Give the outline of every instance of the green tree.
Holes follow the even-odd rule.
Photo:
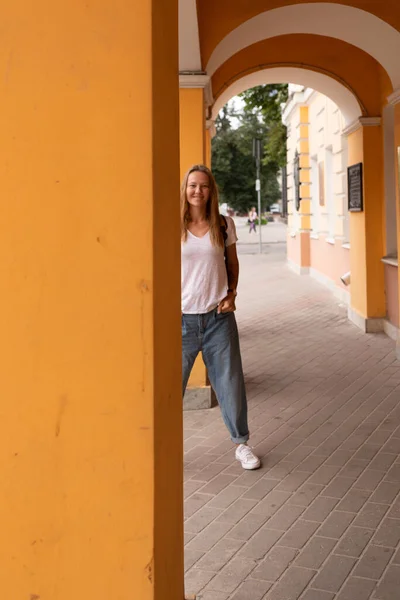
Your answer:
[[[241,96],[245,103],[244,112],[250,112],[261,116],[268,129],[268,133],[264,140],[264,154],[263,163],[272,167],[277,173],[280,167],[286,166],[286,127],[282,124],[281,105],[287,102],[288,98],[288,84],[266,84],[249,89],[241,94]]]
[[[280,191],[277,179],[277,175],[286,155],[286,135],[281,121],[280,102],[284,100],[284,90],[279,88],[275,94],[269,86],[261,86],[248,91],[255,93],[246,98],[244,94],[245,108],[239,111],[227,106],[220,113],[216,121],[217,134],[214,138],[212,144],[212,167],[220,190],[221,202],[225,202],[233,208],[241,212],[247,212],[249,208],[257,203],[257,195],[255,189],[256,167],[252,153],[254,137],[258,137],[263,140],[264,152],[263,162],[261,170],[261,198],[263,211],[280,198]],[[282,146],[278,141],[282,135],[282,127],[285,138],[283,144],[284,151],[282,156]],[[232,126],[233,118],[240,123],[236,128]]]

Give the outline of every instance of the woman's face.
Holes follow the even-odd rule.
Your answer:
[[[190,174],[188,178],[187,184],[186,193],[187,200],[190,205],[194,207],[205,207],[210,197],[210,184],[208,174],[200,171],[195,171]]]

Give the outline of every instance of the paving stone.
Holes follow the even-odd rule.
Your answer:
[[[244,580],[251,571],[253,571],[257,563],[253,560],[242,557],[240,558],[235,558],[228,563],[210,582],[207,587],[206,591],[212,590],[232,593]]]
[[[299,465],[296,470],[299,471],[303,471],[313,473],[326,461],[326,457],[318,455],[312,455],[303,460]]]
[[[301,549],[307,542],[319,527],[319,523],[308,521],[298,520],[284,536],[280,540],[279,544],[291,548]]]
[[[184,560],[185,564],[185,571],[188,571],[194,564],[198,562],[200,558],[204,555],[204,553],[199,551],[193,550],[185,550]]]
[[[252,500],[247,500],[241,498],[237,500],[224,511],[218,515],[217,522],[229,522],[235,524],[239,522],[249,511],[257,505],[256,501]]]
[[[354,571],[354,575],[375,580],[379,580],[386,568],[392,557],[394,552],[393,549],[376,546],[371,544],[361,558]]]
[[[387,472],[388,470],[396,460],[396,455],[384,453],[385,452],[379,452],[376,456],[372,461],[370,465],[370,469],[379,470]],[[399,481],[399,474],[394,481]]]
[[[203,482],[202,482],[191,480],[184,482],[184,494],[185,498],[189,497],[201,487],[203,486]]]
[[[386,476],[384,481],[387,482],[392,482],[396,483],[400,482],[400,464],[394,466],[388,471],[387,476]],[[393,457],[393,454],[388,456]]]
[[[260,564],[252,573],[252,577],[273,582],[278,580],[297,555],[297,550],[286,547],[275,546],[266,556],[264,560]]]
[[[334,452],[330,458],[326,460],[326,464],[335,466],[344,467],[348,461],[350,461],[354,455],[353,451],[339,449]]]
[[[184,510],[185,518],[189,518],[212,499],[212,496],[206,494],[194,493],[185,501],[184,506]]]
[[[282,531],[267,529],[265,525],[259,530],[239,552],[239,556],[243,556],[245,557],[259,560],[264,558],[268,552],[283,535]]]
[[[320,568],[335,546],[337,541],[333,539],[316,536],[314,536],[300,553],[294,564],[298,566],[316,570]]]
[[[374,458],[381,448],[381,446],[377,445],[368,444],[364,444],[360,450],[355,454],[354,458],[357,459],[367,460],[371,460]]]
[[[364,471],[368,467],[370,463],[366,460],[362,460],[352,459],[344,466],[340,472],[340,477],[348,477],[353,479],[357,479]]]
[[[398,598],[400,587],[400,566],[391,566],[385,574],[374,595],[375,600],[394,600]]]
[[[243,494],[243,488],[238,486],[230,485],[213,498],[208,504],[210,507],[224,509],[228,508],[229,506]]]
[[[315,498],[324,490],[324,486],[316,484],[305,483],[299,489],[288,501],[291,504],[293,504],[306,507],[310,505]]]
[[[209,494],[216,495],[223,490],[237,479],[236,477],[231,475],[219,474],[218,476],[202,488],[201,489],[201,494]]]
[[[363,473],[355,483],[353,488],[367,490],[372,492],[376,489],[384,477],[385,473],[381,471],[369,469],[366,469]]]
[[[390,438],[386,444],[382,447],[382,452],[387,453],[389,453],[399,455],[400,453],[400,439],[398,438]]]
[[[353,482],[350,478],[346,478],[337,476],[332,481],[326,488],[322,493],[322,497],[323,496],[338,498],[342,498],[346,494],[353,484]]]
[[[314,475],[310,478],[309,483],[312,483],[326,485],[336,476],[340,469],[340,467],[328,465],[323,465],[318,469]]]
[[[194,536],[187,546],[188,550],[197,550],[206,552],[210,550],[221,538],[225,536],[232,527],[232,523],[222,523],[214,522],[207,527],[197,535]]]
[[[265,600],[297,600],[315,574],[315,571],[298,567],[291,565],[286,571],[280,580],[265,597]]]
[[[229,596],[230,595],[219,592],[212,591],[208,592],[201,592],[196,596],[197,600],[229,600]]]
[[[238,589],[231,598],[231,600],[262,600],[266,592],[271,588],[272,582],[251,580],[246,580]]]
[[[254,534],[256,532],[260,529],[267,519],[263,514],[254,514],[250,513],[245,518],[241,520],[239,524],[232,528],[228,535],[230,537],[235,539],[246,540],[250,539]]]
[[[370,496],[371,492],[367,490],[351,489],[337,506],[337,510],[342,511],[358,513],[364,505]]]
[[[388,547],[392,548],[396,548],[400,541],[400,519],[384,518],[376,534],[373,539],[373,542],[375,545]]]
[[[282,461],[277,465],[268,470],[266,474],[268,478],[275,479],[281,481],[290,473],[292,472],[296,465],[292,462]]]
[[[201,570],[193,567],[185,575],[185,590],[187,594],[195,594],[206,586],[211,579],[215,576],[215,573]]]
[[[197,562],[196,567],[204,570],[218,572],[226,565],[242,546],[244,542],[230,538],[223,538],[205,555]]]
[[[353,523],[356,526],[368,528],[372,529],[376,529],[389,509],[388,505],[379,504],[368,502],[364,506],[356,518]]]
[[[353,520],[355,515],[351,513],[342,512],[338,511],[334,511],[326,520],[322,525],[318,531],[319,536],[327,537],[336,539],[340,539],[340,538],[347,529]]]
[[[374,533],[372,530],[353,526],[347,530],[345,535],[341,539],[335,550],[335,554],[359,558],[360,556],[371,539]]]
[[[370,501],[383,504],[391,504],[396,497],[400,490],[400,483],[396,483],[382,482],[378,487],[374,493],[370,498]]]
[[[311,505],[306,511],[303,515],[303,519],[322,523],[332,512],[336,505],[338,504],[339,500],[335,498],[317,497]]]
[[[322,591],[320,590],[308,589],[302,597],[301,595],[301,600],[334,600],[334,594],[327,592]]]
[[[309,478],[310,474],[306,472],[295,472],[290,474],[278,485],[276,489],[280,491],[294,492],[299,489],[304,482]]]
[[[291,505],[284,505],[275,515],[268,520],[266,526],[268,529],[272,529],[285,531],[289,529],[293,523],[297,520],[304,511],[304,508],[302,507]]]
[[[244,499],[261,500],[273,489],[277,486],[278,482],[274,479],[262,478],[256,483],[246,492],[242,496]]]
[[[389,514],[387,515],[391,518],[395,518],[400,519],[400,499],[399,499],[397,500],[396,500],[391,508]]]
[[[352,558],[332,555],[326,562],[322,569],[313,581],[313,586],[314,588],[332,592],[338,592],[340,588],[353,568],[356,560]]]
[[[187,545],[195,536],[195,534],[193,534],[185,532],[184,535],[184,544]]]
[[[276,513],[279,509],[292,495],[288,492],[273,490],[253,509],[252,514],[262,514],[266,517],[269,517]]]
[[[363,579],[356,577],[351,577],[346,583],[344,587],[340,593],[337,597],[337,600],[369,600],[376,586],[375,582],[369,580]]]
[[[190,517],[185,523],[185,531],[191,533],[198,533],[204,529],[208,525],[221,514],[221,510],[205,506],[196,512],[194,516]]]

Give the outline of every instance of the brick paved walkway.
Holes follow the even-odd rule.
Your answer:
[[[264,461],[260,471],[245,472],[234,459],[232,446],[217,409],[185,413],[185,525],[186,593],[197,593],[197,600],[397,600],[400,596],[400,364],[395,360],[394,343],[383,335],[364,335],[347,321],[345,308],[337,303],[329,291],[311,279],[292,274],[285,265],[283,245],[275,244],[262,256],[244,254],[241,258],[241,282],[237,313],[248,390],[251,442]]]

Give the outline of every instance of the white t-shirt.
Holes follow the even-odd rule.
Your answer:
[[[223,248],[213,246],[208,232],[200,238],[187,231],[187,241],[181,243],[181,256],[182,260],[181,277],[182,303],[182,314],[202,314],[207,313],[215,309],[223,298],[227,295],[228,281]],[[236,230],[233,218],[225,217],[227,221],[227,238],[224,245],[228,246],[237,242]]]

